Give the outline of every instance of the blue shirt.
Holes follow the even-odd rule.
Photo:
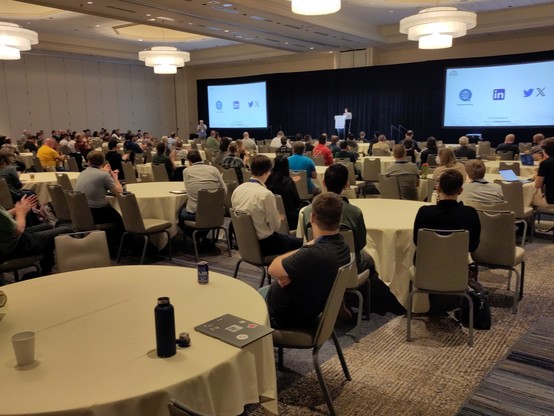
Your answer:
[[[309,158],[302,155],[296,154],[288,158],[289,166],[289,170],[302,170],[306,171],[307,175],[308,190],[310,191],[314,188],[314,184],[312,182],[312,173],[316,170],[314,162]]]

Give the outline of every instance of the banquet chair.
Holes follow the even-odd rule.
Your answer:
[[[56,218],[58,219],[58,223],[71,223],[72,221],[70,212],[68,204],[65,196],[64,191],[60,185],[47,185],[47,187]]]
[[[11,210],[14,206],[13,199],[12,199],[8,184],[4,178],[0,178],[0,206],[4,207],[7,210]]]
[[[172,259],[171,240],[171,236],[169,230],[172,226],[171,222],[166,220],[154,218],[143,218],[135,195],[131,193],[124,194],[118,193],[116,196],[121,210],[121,214],[125,230],[121,237],[120,245],[117,258],[117,263],[119,263],[122,251],[124,240],[127,235],[135,235],[143,237],[143,247],[140,264],[144,263],[149,237],[154,234],[166,233],[168,240],[168,258]]]
[[[65,173],[56,173],[56,178],[58,185],[60,185],[64,191],[72,191],[73,187],[71,183],[67,174]]]
[[[239,180],[237,172],[235,168],[232,167],[227,169],[225,168],[221,168],[222,176],[223,180],[226,181],[234,181],[238,184],[242,183]]]
[[[123,161],[122,164],[124,179],[126,183],[126,184],[137,183],[137,180],[135,170],[132,163],[131,162],[127,162]]]
[[[530,237],[530,241],[533,242],[534,230],[534,211],[532,206],[524,206],[523,189],[523,184],[519,181],[494,181],[501,185],[504,197],[508,204],[507,210],[513,211],[515,215],[515,223],[523,225],[522,239],[521,246],[524,247],[526,242],[528,222],[531,224]]]
[[[364,305],[363,296],[359,289],[360,289],[365,285],[367,286],[366,301],[367,321],[370,321],[370,306],[371,288],[369,280],[370,276],[370,270],[366,270],[361,273],[357,273],[355,268],[348,279],[346,286],[346,292],[356,295],[358,302],[358,309],[356,325],[354,329],[354,338],[355,342],[359,342],[361,331],[361,323]],[[351,252],[355,255],[355,246],[353,232],[351,229],[341,228],[340,233],[342,235]],[[307,240],[310,241],[313,239],[313,231],[311,227],[308,227],[306,231]],[[304,223],[303,219],[300,220]]]
[[[429,154],[427,160],[428,166],[431,167],[437,167],[438,165],[437,160],[436,162],[437,155],[433,154]]]
[[[334,282],[324,307],[323,311],[320,315],[316,326],[312,325],[305,328],[281,329],[275,330],[272,334],[274,346],[278,348],[278,369],[283,370],[283,348],[300,349],[312,349],[312,359],[318,380],[326,402],[330,415],[335,416],[336,412],[329,392],[321,371],[318,354],[321,348],[325,342],[332,338],[346,379],[350,381],[351,377],[337,337],[335,333],[334,328],[338,314],[349,278],[355,271],[356,265],[355,256],[351,254],[349,263],[339,268]]]
[[[205,414],[197,412],[193,410],[188,406],[181,402],[174,399],[171,399],[168,404],[169,416],[205,416]]]
[[[477,210],[488,211],[505,211],[509,210],[508,207],[508,202],[506,201],[495,203],[482,202],[471,200],[463,200],[464,205],[473,207]]]
[[[533,143],[529,142],[521,142],[517,145],[519,145],[520,153],[524,153],[531,150],[533,146]]]
[[[515,272],[516,276],[512,309],[513,313],[517,313],[517,309],[518,301],[523,297],[525,266],[525,250],[521,247],[516,246],[515,234],[513,225],[515,220],[515,216],[513,212],[509,211],[498,212],[478,211],[481,227],[481,233],[480,242],[477,250],[472,253],[472,258],[477,265],[492,269],[501,269],[509,271],[508,280],[508,289],[510,289],[512,272]],[[515,267],[520,264],[520,273]]]
[[[237,187],[238,186],[237,182],[233,181],[225,181],[226,187],[227,187],[227,191],[225,194],[224,202],[225,214],[226,217],[231,217],[230,210],[232,207],[231,198],[234,191]]]
[[[350,158],[335,158],[334,161],[335,164],[340,163],[346,164],[347,163],[351,163],[351,162]]]
[[[477,146],[477,155],[481,156],[490,154],[491,152],[491,146],[490,141],[481,141],[483,142],[479,142]]]
[[[168,182],[169,178],[165,164],[156,164],[152,163],[151,165],[154,181],[155,182]]]
[[[68,205],[72,223],[72,230],[77,231],[108,230],[115,227],[115,223],[107,223],[95,224],[93,217],[84,192],[78,191],[71,191],[63,190]]]
[[[152,163],[152,158],[153,160],[152,153],[152,152],[148,150],[147,150],[143,152],[143,163]]]
[[[45,172],[45,170],[42,165],[40,161],[41,160],[37,158],[39,157],[33,156],[33,161],[36,173],[37,172]]]
[[[366,183],[364,181],[360,181],[356,180],[356,175],[354,167],[354,163],[353,163],[348,160],[349,161],[342,162],[338,162],[340,163],[347,167],[348,173],[348,181],[351,189],[353,189],[356,193],[357,195],[360,186],[362,186]]]
[[[447,295],[467,298],[469,306],[469,323],[468,346],[473,347],[473,303],[466,291],[468,284],[468,262],[469,232],[465,230],[443,230],[419,229],[418,234],[417,253],[415,263],[415,275],[413,281],[410,281],[410,293],[408,298],[407,317],[407,342],[411,341],[411,327],[413,295],[419,293]]]
[[[313,159],[315,166],[325,166],[325,161],[323,156],[315,156],[314,154]]]
[[[386,199],[401,199],[401,195],[399,183],[397,176],[391,176],[383,174],[379,174],[379,189],[381,196],[381,198]]]
[[[265,269],[278,255],[263,256],[261,250],[255,228],[250,215],[249,214],[231,209],[231,218],[237,242],[239,253],[241,257],[236,265],[233,277],[237,278],[240,265],[243,261],[259,268],[263,272],[259,287],[263,286],[267,275],[268,284],[271,284],[271,278]]]
[[[374,156],[390,156],[390,150],[384,149],[372,149],[371,155]]]
[[[57,255],[57,270],[59,273],[99,267],[110,267],[111,263],[107,240],[105,231],[94,231],[90,232],[83,232],[59,235],[55,237],[55,247]]]
[[[540,223],[542,214],[554,216],[554,208],[537,206],[534,207],[535,211],[535,215],[533,221],[533,231],[535,228],[535,220],[539,225]],[[542,229],[545,231],[552,231],[554,227],[548,227],[550,228]],[[554,241],[554,232],[552,236],[552,241]]]
[[[436,179],[431,178],[428,176],[426,180],[426,202],[430,203],[432,199],[432,195],[436,188],[437,183]]]
[[[282,234],[289,235],[290,231],[286,215],[286,211],[284,205],[283,200],[281,195],[275,194],[276,204],[277,210],[282,218],[280,226],[278,230],[276,231]]]
[[[29,256],[11,259],[0,262],[0,285],[4,284],[4,273],[13,273],[14,281],[17,282],[20,280],[19,273],[20,270],[32,267],[36,269],[38,276],[41,276],[42,272],[40,262],[44,257],[41,255],[32,255],[34,256]]]
[[[500,151],[496,153],[500,156],[500,160],[507,161],[515,160],[514,159],[513,152],[511,151]]]
[[[224,223],[224,207],[225,191],[223,188],[213,189],[214,190],[202,189],[198,191],[196,216],[194,221],[188,220],[184,220],[184,226],[193,229],[192,237],[196,262],[199,258],[196,236],[198,232],[207,231],[211,230],[214,236],[214,243],[220,230],[223,230],[227,244],[229,257],[231,257],[231,246],[227,230],[223,227]]]
[[[520,176],[520,163],[515,161],[514,162],[510,162],[500,161],[499,164],[498,170],[512,170],[515,174],[516,176]]]
[[[243,182],[248,182],[250,180],[252,175],[250,170],[243,168],[241,170],[242,172]]]
[[[381,164],[380,159],[367,157],[363,159],[362,179],[367,182],[379,182],[379,175],[381,172]]]
[[[67,160],[69,171],[74,172],[80,172],[78,164],[76,159],[75,158],[75,157],[70,156]]]
[[[412,200],[416,201],[419,200],[418,193],[418,187],[419,175],[415,174],[407,173],[402,174],[394,175],[390,176],[396,176],[398,181],[398,187],[399,185],[401,199],[406,200]]]
[[[297,176],[301,179],[294,181],[301,201],[311,201],[313,195],[309,193],[308,186],[307,178],[307,174],[305,170],[290,170],[290,176],[292,177]]]

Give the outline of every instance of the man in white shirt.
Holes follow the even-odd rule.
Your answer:
[[[277,136],[273,138],[270,144],[270,149],[271,147],[274,151],[282,146],[281,139],[281,138],[285,136],[284,132],[283,131],[279,131],[277,134]],[[289,141],[288,139],[286,144],[289,149],[292,147]]]
[[[250,168],[252,176],[250,180],[237,187],[233,193],[231,198],[232,206],[236,211],[244,212],[250,214],[253,222],[260,245],[261,253],[265,256],[277,254],[282,254],[292,250],[298,249],[302,246],[303,240],[289,235],[282,234],[275,232],[280,228],[281,221],[286,220],[277,210],[275,195],[265,187],[265,183],[270,173],[272,166],[271,160],[266,155],[257,155],[252,159]]]
[[[246,130],[243,134],[242,145],[243,143],[244,148],[250,152],[254,152],[257,151],[257,147],[256,143],[253,139],[249,137],[249,134]]]
[[[197,134],[199,139],[204,140],[206,139],[207,135],[207,126],[204,122],[203,120],[199,120],[197,127]]]
[[[468,182],[464,183],[462,194],[458,197],[458,201],[464,202],[469,201],[475,201],[481,203],[500,203],[505,200],[501,185],[490,182],[484,179],[486,168],[484,164],[481,160],[473,159],[468,161],[465,165],[466,172],[468,177]]]

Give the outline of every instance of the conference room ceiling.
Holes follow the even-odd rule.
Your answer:
[[[399,0],[342,0],[342,8],[338,13],[321,16],[304,16],[292,14],[290,0],[70,0],[39,0],[20,2],[8,0],[0,0],[0,19],[16,23],[40,33],[37,49],[66,51],[89,54],[119,56],[126,58],[145,48],[163,44],[168,44],[192,52],[193,61],[195,51],[205,51],[215,48],[235,47],[249,45],[260,51],[283,55],[293,53],[357,50],[373,47],[384,49],[412,45],[416,48],[417,42],[408,42],[406,36],[398,32],[398,24],[401,19],[437,4],[477,12],[478,26],[468,32],[468,38],[483,36],[516,36],[523,31],[551,33],[554,29],[554,2],[550,0],[447,0],[443,1]],[[30,4],[43,6],[34,12]]]

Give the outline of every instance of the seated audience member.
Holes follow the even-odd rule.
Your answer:
[[[341,141],[339,145],[340,151],[334,153],[334,157],[337,158],[349,159],[350,163],[355,163],[358,157],[358,154],[350,151],[348,149],[348,145],[346,141]]]
[[[489,182],[484,179],[486,168],[483,162],[480,160],[474,159],[476,160],[469,160],[465,165],[466,172],[468,177],[468,182],[464,183],[463,188],[463,192],[458,199],[463,202],[468,201],[475,201],[481,203],[499,203],[505,201],[501,185]]]
[[[234,169],[236,170],[239,183],[243,183],[242,171],[241,169],[246,167],[244,161],[239,157],[238,153],[238,147],[236,143],[232,141],[228,148],[228,153],[222,161],[221,166],[226,169]]]
[[[301,247],[302,243],[302,239],[278,233],[281,221],[287,220],[283,215],[282,219],[277,210],[275,197],[271,191],[265,187],[265,183],[270,173],[272,166],[271,160],[266,155],[257,155],[252,159],[251,166],[251,179],[237,187],[233,193],[231,201],[232,207],[236,210],[250,214],[255,228],[260,245],[261,251],[264,256],[276,254],[281,254]]]
[[[459,171],[452,169],[446,169],[440,177],[437,187],[438,193],[438,201],[436,205],[430,205],[421,207],[415,217],[413,239],[417,246],[418,230],[424,228],[442,230],[469,230],[469,252],[475,251],[479,244],[481,227],[477,211],[472,207],[466,206],[461,202],[457,201],[458,196],[462,193],[463,177]]]
[[[437,156],[438,152],[437,142],[435,137],[432,136],[427,139],[426,146],[426,148],[421,152],[420,159],[420,163],[423,164],[428,163],[428,158],[431,154]]]
[[[112,138],[108,143],[108,152],[106,152],[105,157],[106,161],[108,162],[110,166],[112,171],[118,171],[118,180],[123,180],[124,178],[123,170],[122,165],[122,157],[117,148],[118,141]]]
[[[243,134],[243,137],[242,142],[245,150],[250,153],[253,153],[257,151],[257,146],[255,141],[251,138],[250,139],[249,133],[245,131]]]
[[[335,193],[326,192],[315,197],[312,204],[313,209],[310,218],[313,230],[314,239],[299,249],[289,252],[276,258],[269,267],[269,273],[275,279],[271,285],[260,290],[266,299],[270,317],[271,326],[275,328],[292,328],[306,326],[312,324],[322,311],[329,295],[339,268],[349,262],[350,256],[349,249],[339,231],[343,203]]]
[[[421,151],[417,143],[413,138],[414,133],[412,130],[408,130],[405,134],[405,135],[404,139],[399,142],[399,144],[403,144],[406,149],[407,156],[411,157],[412,164],[413,163],[415,163],[416,159],[416,152],[420,153]]]
[[[237,154],[244,163],[246,165],[247,165],[249,161],[250,151],[247,149],[245,147],[242,139],[238,139],[237,141],[236,139],[237,150]]]
[[[305,135],[303,139],[305,147],[305,152],[312,152],[314,148],[313,144],[312,143],[312,139],[311,135]]]
[[[217,164],[221,165],[223,161],[228,154],[228,149],[230,145],[232,142],[229,138],[225,137],[219,139],[219,149],[217,153],[212,152],[213,158],[213,162],[217,163]]]
[[[346,138],[346,141],[348,146],[350,150],[351,151],[355,153],[358,158],[358,144],[353,134],[349,133]]]
[[[514,156],[520,154],[519,147],[515,142],[515,135],[513,134],[509,134],[505,136],[505,138],[504,143],[499,144],[496,148],[495,151],[496,153],[503,152],[511,151],[512,152]]]
[[[270,144],[270,148],[274,151],[281,147],[282,145],[282,138],[285,137],[286,139],[286,137],[283,131],[279,131],[276,136],[272,140]],[[289,148],[292,147],[288,141],[288,139],[287,139],[287,143]]]
[[[387,156],[391,154],[391,151],[385,135],[381,133],[378,137],[378,141],[371,146],[371,151],[372,155],[375,150],[379,150],[378,151],[377,153],[387,155]]]
[[[358,273],[374,268],[374,261],[364,250],[367,241],[366,236],[366,229],[363,215],[360,208],[350,204],[346,197],[340,197],[343,204],[343,211],[341,219],[341,229],[348,229],[353,232]],[[340,196],[343,190],[347,189],[349,185],[348,178],[348,169],[343,165],[339,164],[335,164],[326,169],[324,177],[324,182],[327,190]],[[303,225],[305,233],[310,224],[310,215],[312,211],[312,205],[308,205],[303,211]]]
[[[2,148],[0,151],[0,178],[4,178],[8,186],[13,202],[16,202],[20,200],[24,194],[23,185],[19,178],[19,175],[14,164],[15,160],[13,153],[10,148]],[[33,192],[27,190],[29,194]]]
[[[153,156],[152,161],[153,164],[159,165],[163,164],[167,172],[168,177],[170,181],[174,179],[175,165],[175,150],[171,150],[169,156],[166,155],[167,146],[164,142],[160,142],[156,147],[156,154]]]
[[[303,155],[304,151],[304,143],[300,142],[296,142],[293,147],[294,154],[288,158],[288,164],[290,170],[297,171],[304,170],[306,173],[308,185],[308,192],[312,194],[318,192],[319,190],[312,180],[317,178],[317,174],[316,170],[315,165],[312,159]]]
[[[124,230],[123,222],[121,216],[113,207],[108,204],[106,197],[106,192],[110,191],[113,195],[123,192],[122,186],[118,179],[118,172],[111,169],[109,164],[105,163],[105,158],[103,152],[94,150],[87,155],[88,166],[79,176],[75,185],[75,190],[84,192],[94,220],[95,224],[111,223],[115,224],[115,228],[107,230],[107,236],[110,249],[113,254],[119,243],[119,240]]]
[[[365,142],[369,142],[366,136],[366,135],[365,131],[360,131],[359,134],[359,141]]]
[[[290,153],[291,149],[288,144],[288,140],[285,136],[281,137],[281,146],[276,150],[276,154],[283,154],[288,156]]]
[[[389,166],[385,172],[386,175],[393,176],[398,176],[400,188],[401,196],[402,199],[413,200],[418,200],[419,170],[415,164],[406,160],[406,150],[403,144],[398,144],[393,147],[393,156],[395,160],[395,163]]]
[[[330,149],[326,145],[327,135],[321,135],[318,140],[318,144],[314,147],[313,152],[313,156],[322,157],[324,158],[324,162],[325,166],[331,166],[334,162],[332,153]]]
[[[219,152],[220,142],[219,134],[217,131],[213,130],[210,132],[210,136],[207,139],[205,144],[205,148],[211,151],[214,156]]]
[[[133,152],[136,154],[142,154],[143,150],[141,146],[137,143],[136,142],[137,138],[136,134],[128,133],[125,137],[124,149],[129,152]]]
[[[43,275],[47,275],[52,273],[52,269],[55,263],[54,254],[54,239],[57,235],[71,232],[71,228],[65,227],[52,228],[49,224],[43,224],[26,228],[26,217],[33,207],[37,204],[37,199],[36,195],[25,195],[16,203],[13,209],[7,210],[0,206],[0,255],[3,261],[24,257],[36,255],[44,255],[40,263]],[[67,256],[71,253],[63,253]]]
[[[545,138],[544,134],[540,133],[536,133],[538,134],[533,135],[532,141],[533,145],[530,151],[531,154],[535,154],[543,151],[541,144],[542,142]]]
[[[223,188],[226,192],[227,188],[219,170],[213,166],[204,164],[199,151],[194,149],[188,152],[187,159],[190,165],[183,172],[184,184],[187,191],[187,201],[185,207],[180,212],[179,217],[181,225],[185,221],[195,221],[196,215],[198,196],[198,192],[203,189],[211,190]]]
[[[37,158],[39,159],[42,166],[45,170],[55,170],[59,168],[62,169],[59,165],[63,163],[64,157],[59,154],[56,149],[57,143],[55,139],[51,138],[47,138],[37,152]]]
[[[461,136],[459,139],[459,147],[454,150],[454,151],[456,158],[476,159],[476,151],[472,149],[468,146],[469,142],[469,138],[465,136]]]
[[[275,159],[273,168],[265,184],[270,191],[282,197],[283,203],[285,209],[287,222],[290,230],[296,229],[298,220],[298,214],[299,210],[302,205],[298,193],[296,185],[290,176],[289,161],[285,155],[277,155]],[[295,142],[294,147],[295,149],[298,144],[303,145],[303,142]]]
[[[464,164],[457,162],[455,156],[453,152],[450,148],[443,148],[439,150],[436,160],[437,160],[438,167],[433,171],[433,179],[438,180],[444,171],[450,169],[454,169],[458,171],[462,174],[464,183],[467,177]]]
[[[340,148],[338,144],[339,140],[339,136],[337,135],[332,135],[330,144],[328,146],[331,152],[331,154],[335,154],[335,153],[340,151]]]
[[[23,146],[24,149],[31,153],[36,153],[38,150],[37,144],[37,140],[36,136],[29,135],[27,139]]]
[[[554,208],[554,138],[547,138],[542,143],[543,150],[546,156],[546,158],[539,164],[538,173],[535,178],[535,188],[537,188],[533,199],[533,206],[540,207]]]

